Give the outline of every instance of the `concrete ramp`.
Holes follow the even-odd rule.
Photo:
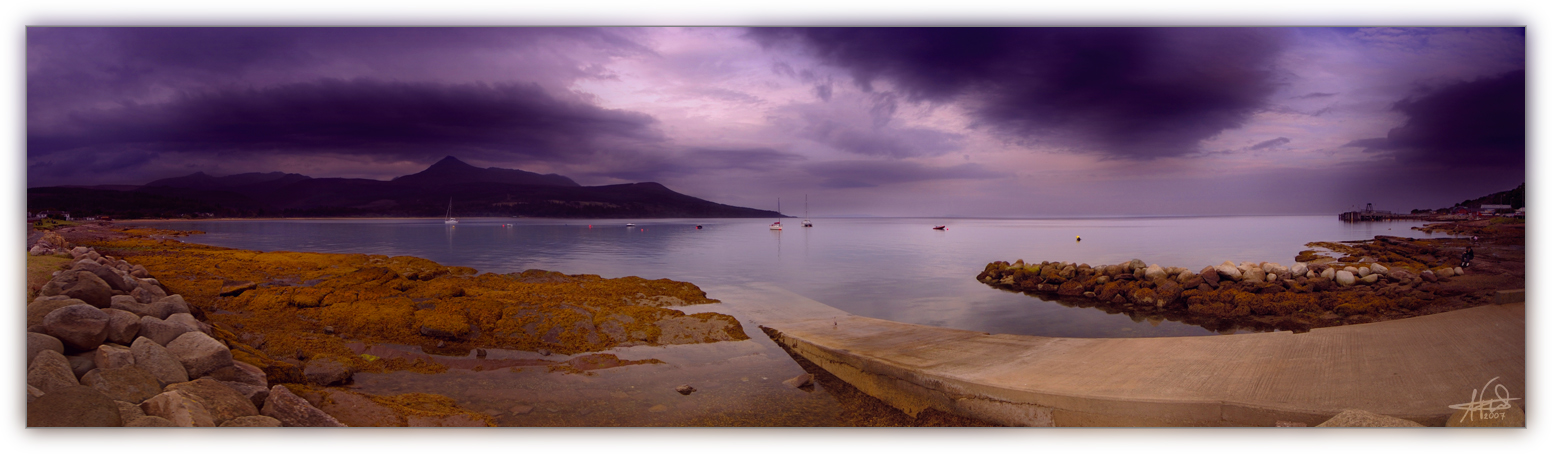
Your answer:
[[[856,316],[771,286],[720,287],[712,297],[756,307],[745,324],[757,324],[779,343],[863,391],[913,416],[928,408],[1008,425],[1029,426],[1273,426],[1278,420],[1316,425],[1346,409],[1357,409],[1412,420],[1428,426],[1442,426],[1453,412],[1449,405],[1468,403],[1494,377],[1514,397],[1523,399],[1525,391],[1525,303],[1492,305],[1395,321],[1317,329],[1301,334],[1282,332],[1195,337],[1103,339],[1001,335],[909,324]]]

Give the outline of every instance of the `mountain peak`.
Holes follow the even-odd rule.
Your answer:
[[[550,186],[580,186],[566,177],[553,174],[542,175],[515,169],[491,168],[482,168],[471,165],[452,156],[447,156],[420,172],[395,178],[391,181],[421,186],[432,185],[432,186],[478,182]]]

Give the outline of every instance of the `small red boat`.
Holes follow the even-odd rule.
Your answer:
[[[936,226],[932,228],[935,230],[946,230],[946,226],[940,225],[941,226]]]

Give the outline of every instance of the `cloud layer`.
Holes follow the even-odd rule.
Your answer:
[[[998,131],[1019,142],[1052,144],[1115,158],[1142,159],[1185,155],[1197,151],[1200,142],[1226,129],[1238,127],[1263,106],[1276,87],[1272,65],[1283,45],[1279,29],[989,28],[762,28],[749,31],[751,37],[770,46],[797,44],[825,63],[847,69],[856,85],[866,91],[879,91],[881,81],[913,102],[968,102],[978,124]]]

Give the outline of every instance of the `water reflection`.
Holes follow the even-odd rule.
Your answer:
[[[1289,262],[1309,242],[1371,239],[1374,235],[1429,236],[1409,229],[1420,222],[1344,223],[1331,216],[1063,219],[1028,220],[955,219],[944,232],[930,229],[945,222],[935,219],[828,218],[801,233],[769,230],[765,219],[564,220],[496,218],[463,220],[454,228],[434,219],[208,221],[164,223],[167,227],[203,230],[209,234],[186,237],[186,241],[248,249],[410,255],[487,272],[515,272],[533,268],[616,277],[668,278],[707,285],[767,282],[858,315],[906,322],[988,332],[1071,337],[1183,336],[1213,334],[1212,330],[1173,321],[1140,324],[1127,316],[996,290],[973,279],[987,263],[998,260],[1064,261],[1093,264],[1114,264],[1137,258],[1149,263],[1196,269],[1228,260]],[[783,254],[783,234],[802,234],[801,254]]]

